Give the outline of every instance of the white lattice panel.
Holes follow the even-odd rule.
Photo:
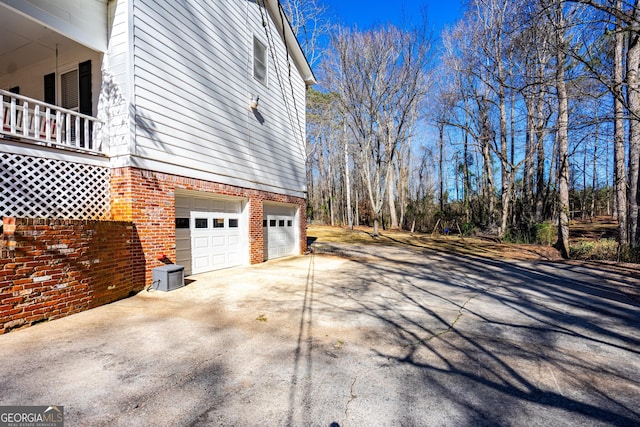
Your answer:
[[[80,164],[56,160],[0,152],[0,217],[5,216],[41,218],[100,220],[109,219],[110,213],[109,190],[109,167]]]

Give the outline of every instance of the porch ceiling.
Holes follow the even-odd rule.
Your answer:
[[[49,57],[55,60],[56,45],[61,50],[79,45],[76,42],[4,6],[0,2],[0,77],[14,72],[33,63],[41,61],[45,58]]]

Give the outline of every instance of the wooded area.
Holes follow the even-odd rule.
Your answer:
[[[373,226],[376,235],[378,226],[430,232],[482,232],[507,241],[536,242],[541,232],[557,230],[556,245],[564,257],[570,257],[570,219],[608,215],[618,220],[618,259],[637,260],[640,235],[638,220],[640,153],[640,10],[638,1],[606,0],[472,0],[461,20],[437,38],[429,34],[426,17],[416,25],[400,29],[388,24],[365,30],[326,26],[330,44],[320,55],[314,46],[315,69],[322,86],[308,91],[307,128],[308,220],[332,224]],[[312,19],[322,21],[319,12]]]

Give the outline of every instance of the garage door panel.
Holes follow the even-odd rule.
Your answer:
[[[213,266],[215,267],[222,268],[226,265],[227,258],[226,254],[220,254],[218,255],[212,255],[213,262]]]
[[[212,248],[225,248],[226,246],[226,240],[225,236],[213,236],[212,239]]]
[[[210,239],[206,236],[202,236],[198,237],[199,236],[194,236],[193,239],[193,245],[194,249],[198,250],[199,249],[206,249],[210,247],[209,240]]]
[[[204,255],[202,256],[194,256],[193,259],[193,269],[194,271],[199,270],[203,268],[206,268],[210,262],[209,257],[208,255]]]

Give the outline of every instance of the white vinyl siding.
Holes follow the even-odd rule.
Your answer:
[[[134,89],[136,110],[134,164],[151,169],[160,169],[164,172],[184,174],[187,170],[193,170],[187,176],[200,177],[208,175],[213,180],[249,188],[263,189],[302,197],[305,191],[304,120],[304,84],[294,65],[292,76],[296,101],[288,99],[289,111],[282,98],[283,92],[272,69],[275,64],[266,45],[269,82],[268,88],[253,78],[253,34],[265,34],[258,4],[241,0],[206,2],[186,2],[134,0]],[[275,42],[285,96],[291,97],[286,51],[276,29],[264,10],[271,29],[271,40]],[[250,97],[260,96],[259,119],[249,107]]]
[[[130,47],[132,42],[130,10],[132,9],[131,0],[119,0],[109,2],[108,14],[111,25],[108,51],[105,55],[103,66],[103,83],[100,93],[100,102],[98,106],[98,118],[104,121],[106,126],[105,133],[113,167],[124,166],[128,165],[128,156],[132,150],[133,144],[131,130],[133,126],[133,120],[130,115],[130,107],[132,103],[132,82],[131,64],[132,52]]]

